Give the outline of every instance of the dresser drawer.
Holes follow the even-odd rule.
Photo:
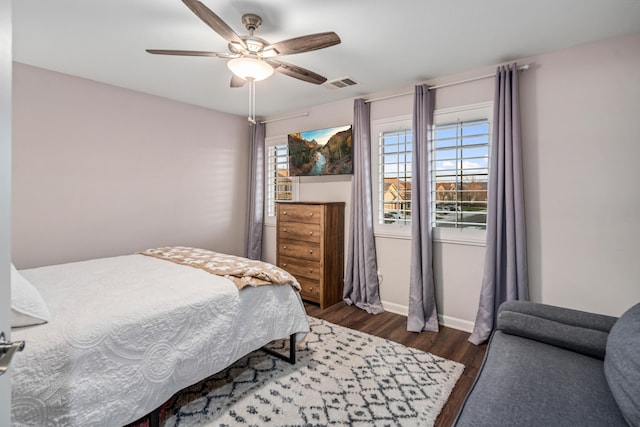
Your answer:
[[[307,242],[318,243],[320,242],[320,225],[316,224],[289,222],[281,222],[278,231],[278,238],[282,240],[298,240]]]
[[[282,221],[300,222],[316,224],[320,224],[321,211],[322,207],[318,205],[304,205],[290,204],[292,205],[283,204],[279,206],[279,214]]]
[[[320,286],[319,281],[315,280],[308,279],[301,277],[298,280],[301,286],[301,292],[300,292],[302,299],[309,300],[315,302],[320,302]]]
[[[320,279],[320,262],[301,260],[296,258],[281,256],[278,261],[278,267],[282,268],[300,280],[300,276],[305,278],[318,280]]]
[[[281,256],[295,257],[308,260],[316,261],[320,261],[320,246],[312,243],[305,244],[295,243],[291,243],[288,241],[284,242],[280,242],[278,249]]]

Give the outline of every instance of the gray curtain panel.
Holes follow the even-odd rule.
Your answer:
[[[488,339],[496,324],[498,309],[503,302],[514,300],[528,300],[528,288],[524,200],[519,108],[519,90],[517,65],[498,67],[495,82],[496,86],[494,103],[493,132],[490,158],[486,253],[479,305],[473,332],[468,341],[479,345]]]
[[[430,331],[437,332],[439,328],[437,314],[435,290],[432,261],[431,217],[430,208],[431,186],[429,156],[432,136],[433,118],[435,95],[427,85],[417,85],[414,92],[412,180],[411,189],[411,242],[410,285],[407,330],[413,332]]]
[[[380,313],[384,311],[380,301],[377,262],[373,225],[373,218],[371,176],[371,166],[370,105],[362,99],[355,99],[354,104],[353,145],[353,158],[354,174],[352,180],[352,190],[350,218],[350,229],[348,239],[348,250],[343,297],[345,302],[350,305],[354,305],[372,314]]]
[[[250,153],[249,178],[249,188],[248,211],[246,245],[246,257],[250,259],[260,260],[262,255],[263,222],[264,222],[264,186],[265,142],[265,124],[258,122],[251,126],[249,146]]]

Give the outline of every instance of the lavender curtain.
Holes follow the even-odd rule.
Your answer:
[[[343,297],[345,302],[349,305],[353,304],[369,313],[376,314],[384,311],[380,301],[376,250],[374,237],[371,180],[371,161],[370,148],[371,144],[370,129],[370,106],[362,99],[356,99],[354,103],[353,148],[353,156],[354,174],[352,180],[352,201],[350,217],[350,230],[348,240],[348,252]]]
[[[415,86],[414,99],[413,126],[413,147],[411,201],[411,237],[410,288],[407,326],[407,330],[413,332],[430,331],[437,332],[439,328],[437,315],[435,291],[433,276],[430,201],[430,170],[429,159],[435,98],[434,92],[429,90],[427,85]]]
[[[479,344],[488,339],[495,325],[498,308],[503,301],[528,299],[528,283],[526,257],[526,239],[519,110],[519,90],[517,64],[499,67],[496,74],[496,84],[494,106],[494,121],[490,163],[486,254],[479,306],[473,332],[468,341]]]
[[[246,257],[250,259],[260,260],[262,255],[262,245],[264,214],[264,168],[265,124],[258,122],[251,125],[249,147],[250,152],[249,177],[249,190],[247,228],[246,247]]]

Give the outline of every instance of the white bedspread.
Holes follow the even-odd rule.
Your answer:
[[[27,340],[25,350],[15,356],[12,365],[12,423],[17,426],[122,426],[137,419],[158,407],[176,392],[225,368],[244,355],[275,339],[309,331],[305,311],[298,294],[289,286],[265,286],[238,290],[230,280],[196,269],[141,255],[129,255],[32,269],[21,271],[42,294],[51,311],[52,320],[47,324],[12,331],[12,340]]]

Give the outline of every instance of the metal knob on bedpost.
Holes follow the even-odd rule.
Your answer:
[[[8,369],[10,363],[15,352],[24,350],[25,345],[25,341],[6,342],[4,332],[0,332],[0,375],[4,374]]]

